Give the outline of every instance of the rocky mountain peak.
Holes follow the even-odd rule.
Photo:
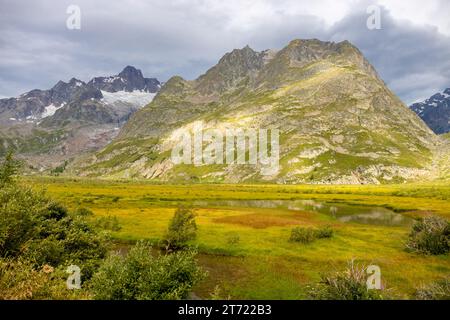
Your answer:
[[[349,43],[351,42],[345,41],[337,43],[325,41],[321,41],[317,39],[295,39],[290,42],[285,48],[281,50],[280,54],[287,56],[292,62],[297,63],[308,63],[317,60],[326,58],[334,54],[349,54],[355,47]],[[360,54],[359,50],[357,53]],[[345,52],[346,49],[348,52]]]
[[[221,58],[217,64],[197,79],[197,88],[204,94],[209,95],[212,93],[222,93],[228,90],[236,88],[243,81],[248,78],[253,78],[256,74],[264,65],[264,54],[253,50],[248,45],[241,49],[235,49],[227,53]]]
[[[127,66],[117,75],[123,79],[133,81],[143,81],[144,78],[142,73],[141,70],[134,68],[136,67],[131,66]]]
[[[59,81],[53,88],[49,90],[50,97],[50,101],[48,101],[48,104],[52,103],[56,105],[59,105],[72,99],[78,90],[86,85],[86,83],[82,81],[75,78],[73,78],[68,81],[70,82]]]
[[[414,103],[410,107],[435,133],[440,134],[450,132],[450,88],[446,88],[442,93],[437,93],[433,95],[429,98],[422,102]]]
[[[88,84],[92,86],[97,89],[109,92],[116,92],[121,91],[132,92],[136,90],[154,93],[158,91],[160,87],[160,82],[155,78],[145,78],[140,70],[132,66],[127,66],[118,74],[113,76],[105,77],[96,77],[91,80]]]
[[[77,86],[85,85],[85,82],[84,82],[80,80],[75,78],[71,78],[69,82],[69,84]]]
[[[249,69],[249,70],[261,68],[262,64],[262,54],[255,51],[247,45],[241,49],[235,49],[230,52],[225,54],[218,62],[218,66],[223,65],[227,67],[234,67],[232,68],[243,67]]]
[[[67,91],[68,90],[71,88],[79,87],[85,85],[86,83],[80,80],[75,78],[72,78],[68,81],[70,82],[59,81],[53,86],[51,90],[52,90],[55,92]]]
[[[322,41],[317,39],[294,39],[287,46],[278,52],[275,60],[277,60],[276,65],[279,72],[286,72],[287,69],[291,67],[302,67],[314,62],[326,59],[341,66],[356,66],[360,69],[365,71],[372,76],[380,79],[376,71],[363,55],[358,48],[346,40],[339,42]]]

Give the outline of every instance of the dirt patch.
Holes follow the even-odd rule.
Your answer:
[[[249,227],[257,229],[262,229],[270,227],[280,227],[292,225],[296,225],[305,224],[305,218],[298,214],[294,215],[275,215],[256,213],[249,214],[235,216],[231,216],[213,219],[214,223],[224,223],[229,224],[240,225]]]

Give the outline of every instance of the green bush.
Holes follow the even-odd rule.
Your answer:
[[[177,209],[174,215],[169,224],[169,226],[166,234],[164,240],[167,249],[177,249],[182,248],[186,246],[188,241],[196,239],[197,226],[195,220],[195,216],[194,212],[190,209],[181,207]]]
[[[67,266],[71,264],[78,265],[81,269],[83,281],[89,279],[100,264],[102,259],[106,256],[107,251],[105,243],[105,238],[95,232],[89,224],[81,217],[68,216],[58,221],[47,221],[45,227],[41,228],[42,231],[35,237],[29,240],[25,246],[23,246],[21,255],[31,261],[37,266],[41,266],[47,264],[55,267],[60,265]]]
[[[96,232],[88,223],[83,216],[70,214],[64,207],[50,200],[42,193],[34,192],[29,188],[14,184],[4,186],[0,190],[0,257],[25,258],[32,262],[37,267],[48,264],[54,267],[61,265],[77,264],[82,270],[83,280],[89,278],[101,259],[106,256],[105,239]]]
[[[345,271],[329,275],[323,275],[320,283],[315,286],[310,287],[309,293],[310,299],[321,300],[379,300],[384,298],[382,294],[384,290],[368,290],[366,282],[368,277],[366,271],[366,267],[356,265],[352,260]]]
[[[64,268],[55,269],[47,264],[40,268],[37,268],[27,260],[20,257],[16,259],[0,258],[0,300],[47,299],[65,300],[70,299],[89,299],[89,293],[85,290],[67,290],[66,284],[67,274]]]
[[[309,243],[314,241],[316,237],[315,238],[315,233],[314,229],[310,228],[300,227],[296,227],[292,229],[290,239],[291,242]]]
[[[291,235],[289,241],[294,242],[306,243],[310,243],[317,239],[328,238],[332,237],[334,232],[332,228],[328,226],[318,229],[306,227],[296,227],[291,230]]]
[[[316,230],[315,232],[316,238],[320,239],[325,238],[330,238],[332,237],[334,233],[333,229],[329,226],[326,226]]]
[[[56,167],[50,171],[51,174],[57,176],[65,171],[68,164],[68,161],[64,161],[64,163],[59,166]]]
[[[44,198],[41,194],[35,193],[30,189],[18,187],[14,185],[9,185],[0,188],[0,257],[13,256],[17,255],[21,250],[23,245],[31,239],[38,236],[38,233],[43,232],[40,229],[46,226],[41,224],[44,219],[43,215],[48,205],[48,200]]]
[[[419,300],[450,300],[450,279],[442,279],[427,285],[417,290],[415,294],[415,298]]]
[[[444,254],[448,253],[450,250],[450,224],[446,219],[436,216],[429,216],[415,222],[409,235],[408,241],[406,245],[407,249],[416,252],[435,255]]]
[[[0,167],[0,229],[0,295],[6,299],[23,298],[66,298],[71,295],[65,287],[66,269],[68,265],[74,264],[80,266],[82,281],[88,280],[99,266],[107,251],[105,243],[105,238],[98,234],[88,223],[83,215],[70,213],[66,208],[46,197],[43,192],[36,192],[31,189],[16,182],[12,178],[17,172],[17,166],[12,156],[8,156]],[[52,272],[42,272],[43,265]],[[21,295],[20,290],[26,291]]]
[[[13,156],[13,153],[10,149],[6,155],[4,160],[3,161],[0,166],[0,187],[2,187],[6,185],[14,182],[14,176],[18,174],[19,171],[23,164],[21,161],[16,160]]]
[[[113,255],[106,260],[91,280],[92,290],[96,299],[120,300],[150,300],[181,299],[185,298],[194,285],[207,275],[196,265],[195,258],[196,253],[192,251],[183,251],[157,257],[153,257],[151,251],[151,246],[144,242],[138,242],[129,252],[127,256]]]

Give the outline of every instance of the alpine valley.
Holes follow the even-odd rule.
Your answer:
[[[186,182],[216,182],[239,183],[267,182],[283,184],[304,183],[339,184],[372,184],[447,179],[450,175],[449,164],[450,156],[449,137],[436,135],[421,119],[391,92],[376,71],[357,48],[347,41],[337,43],[312,40],[294,40],[280,50],[254,51],[248,46],[225,54],[216,65],[195,80],[186,80],[176,75],[169,79],[149,104],[134,113],[112,116],[100,99],[100,92],[93,89],[85,95],[90,99],[74,102],[59,111],[38,125],[65,128],[69,117],[62,110],[81,116],[88,105],[95,101],[98,110],[93,117],[110,126],[131,116],[111,143],[99,151],[74,159],[65,172],[72,175],[151,179],[157,181]],[[181,129],[191,130],[199,122],[205,128],[249,128],[280,129],[280,171],[272,176],[261,176],[258,166],[231,164],[198,165],[174,164],[170,161],[171,150],[176,142],[175,135]],[[92,81],[85,88],[95,88],[96,81]],[[109,133],[107,141],[115,135]]]
[[[216,65],[195,80],[186,80],[178,76],[172,77],[163,85],[155,78],[144,78],[141,71],[128,66],[116,76],[96,77],[86,83],[73,78],[68,83],[61,81],[49,90],[33,90],[15,98],[0,100],[0,150],[3,154],[11,146],[28,163],[32,171],[45,171],[92,177],[137,178],[177,182],[220,182],[235,183],[246,182],[346,184],[372,184],[447,179],[450,175],[449,162],[450,150],[448,137],[436,135],[424,121],[437,133],[447,132],[448,128],[433,111],[440,109],[444,114],[448,103],[447,91],[408,108],[391,92],[372,66],[357,48],[347,41],[337,43],[312,40],[294,40],[280,50],[254,51],[248,46],[225,54]],[[232,129],[245,128],[280,129],[280,170],[271,176],[261,175],[259,166],[236,164],[192,165],[181,164],[174,165],[170,158],[172,148],[177,141],[176,134],[180,129],[190,130],[200,122],[204,128]],[[440,102],[438,106],[431,108],[428,104]]]

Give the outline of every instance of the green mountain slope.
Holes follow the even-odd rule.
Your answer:
[[[94,156],[76,163],[72,172],[83,175],[144,178],[177,181],[308,183],[383,183],[430,177],[430,166],[438,139],[425,124],[390,91],[358,49],[346,41],[337,43],[314,40],[294,40],[278,52],[270,50],[257,53],[248,47],[228,53],[214,66],[196,80],[188,81],[178,77],[171,78],[149,105],[134,114],[113,142]],[[280,172],[270,176],[262,176],[258,167],[253,165],[174,165],[170,159],[170,152],[175,143],[174,134],[177,130],[191,128],[201,121],[205,128],[278,128],[280,132]]]

